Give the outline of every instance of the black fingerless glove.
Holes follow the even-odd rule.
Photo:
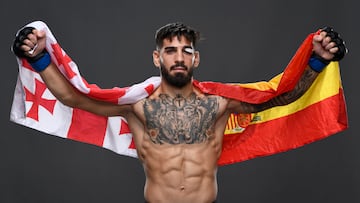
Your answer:
[[[332,29],[334,28],[328,27],[324,27],[324,28],[320,30],[320,32],[324,31],[328,34],[325,36],[329,36],[331,38],[331,42],[335,42],[335,47],[338,47],[338,50],[335,54],[334,52],[334,56],[331,60],[327,60],[314,53],[311,56],[308,64],[313,70],[317,72],[321,72],[331,61],[339,61],[344,57],[347,52],[347,49],[343,40],[341,39],[339,34]]]
[[[29,38],[26,37],[36,28],[32,27],[26,27],[21,30],[17,34],[13,43],[12,50],[17,57],[21,58],[25,58],[36,71],[39,72],[43,71],[51,62],[51,58],[49,54],[45,48],[41,53],[40,53],[35,56],[31,57],[25,54],[27,52],[20,48],[24,44],[24,40]]]
[[[325,35],[330,37],[332,42],[335,42],[336,46],[337,48],[338,46],[338,51],[335,53],[333,59],[330,61],[339,61],[344,57],[347,52],[347,48],[345,47],[345,43],[341,37],[340,39],[340,35],[330,27],[326,27],[320,30],[323,31],[327,32],[327,35]]]

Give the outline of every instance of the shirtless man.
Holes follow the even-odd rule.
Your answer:
[[[156,48],[153,52],[153,64],[160,69],[162,80],[160,86],[149,97],[131,105],[117,105],[92,99],[80,93],[73,88],[51,61],[45,49],[45,33],[31,28],[25,28],[19,33],[14,42],[13,51],[17,56],[26,58],[39,73],[53,95],[65,105],[105,116],[122,116],[126,118],[133,135],[139,158],[144,168],[146,179],[144,190],[145,201],[153,203],[210,203],[216,201],[217,195],[217,161],[221,154],[223,135],[227,120],[231,112],[244,113],[258,112],[279,105],[286,105],[296,100],[307,90],[325,65],[332,60],[339,60],[344,56],[346,49],[342,40],[332,29],[327,28],[313,38],[313,55],[297,86],[292,91],[279,96],[267,102],[256,105],[237,101],[214,95],[206,95],[193,86],[193,71],[199,66],[200,58],[199,51],[195,50],[195,45],[199,38],[199,33],[184,24],[178,23],[172,23],[160,28],[156,33]]]

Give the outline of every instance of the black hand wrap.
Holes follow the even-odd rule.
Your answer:
[[[325,27],[320,30],[322,33],[323,31],[327,33],[326,36],[331,38],[331,40],[330,41],[335,43],[335,47],[339,47],[337,52],[333,54],[333,58],[329,60],[325,59],[318,55],[314,53],[311,56],[309,60],[309,65],[313,70],[317,72],[321,72],[331,61],[340,61],[344,56],[347,52],[344,41],[341,39],[339,34],[332,29],[334,28],[329,27]]]
[[[330,60],[333,61],[339,61],[344,57],[348,50],[347,49],[345,46],[345,43],[338,33],[331,27],[325,27],[320,31],[324,31],[328,34],[326,36],[330,37],[331,38],[331,42],[335,42],[336,45],[334,46],[338,47],[338,50],[335,54],[334,52],[334,57]]]
[[[17,57],[21,58],[25,58],[31,65],[35,70],[39,72],[45,69],[51,62],[51,58],[49,54],[46,49],[36,55],[31,57],[25,54],[28,51],[24,51],[20,46],[24,45],[24,40],[28,39],[28,35],[33,32],[33,30],[36,28],[32,27],[25,27],[17,34],[13,43],[12,50]]]
[[[29,38],[26,37],[36,28],[32,27],[26,27],[19,31],[19,32],[15,38],[12,48],[12,50],[16,56],[17,56],[20,58],[24,58],[28,59],[33,57],[30,57],[25,54],[27,52],[22,49],[21,48],[22,45],[24,45],[24,40]]]

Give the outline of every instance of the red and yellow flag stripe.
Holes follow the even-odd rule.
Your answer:
[[[275,107],[258,113],[246,115],[238,114],[232,114],[229,118],[224,137],[223,146],[223,151],[218,165],[230,164],[262,156],[266,156],[296,148],[339,132],[347,128],[347,120],[346,107],[341,84],[339,66],[337,62],[332,62],[328,66],[318,77],[307,92],[300,98],[294,102],[288,105]],[[278,75],[275,80],[280,79]]]
[[[343,92],[338,62],[332,62],[321,72],[308,91],[300,98],[294,102],[288,105],[275,107],[255,114],[232,114],[229,118],[224,134],[222,154],[218,162],[219,165],[223,165],[243,161],[257,157],[269,155],[290,150],[329,136],[348,128],[346,107]],[[228,84],[213,82],[199,82],[195,81],[194,84],[205,93],[214,94],[228,98],[255,104],[267,101],[294,88],[307,66],[312,50],[312,39],[315,33],[311,33],[303,42],[283,72],[269,81],[264,81],[246,84]]]

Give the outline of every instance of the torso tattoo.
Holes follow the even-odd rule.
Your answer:
[[[143,106],[147,129],[150,137],[153,142],[159,144],[167,143],[172,144],[182,144],[184,143],[189,144],[205,142],[212,131],[213,126],[215,121],[219,106],[218,99],[213,96],[197,97],[195,93],[192,93],[187,99],[179,95],[173,99],[169,95],[163,94],[159,95],[159,98],[155,99],[146,99]]]

